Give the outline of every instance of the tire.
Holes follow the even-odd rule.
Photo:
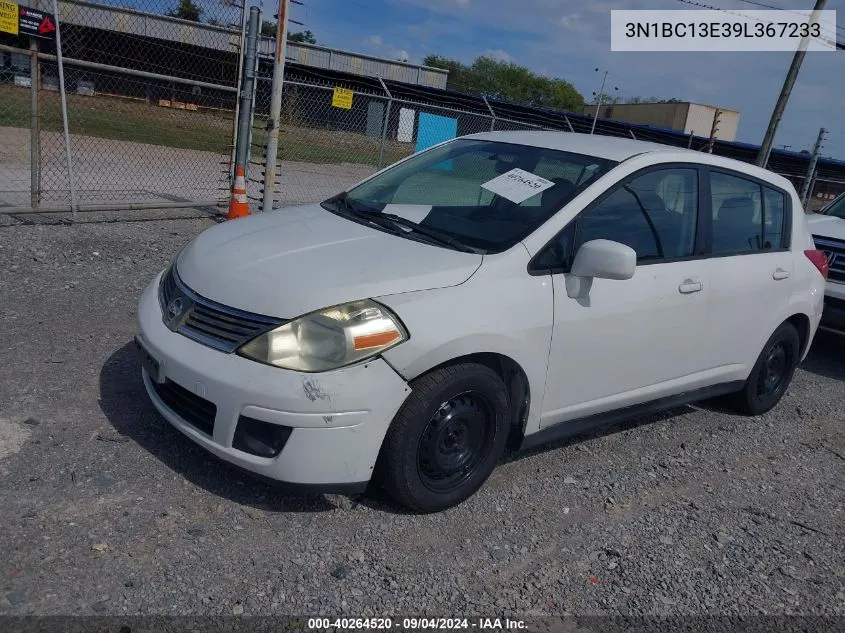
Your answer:
[[[422,512],[436,512],[459,504],[474,494],[485,482],[503,455],[510,426],[510,406],[505,384],[494,371],[483,365],[467,363],[440,368],[412,382],[412,392],[396,415],[386,435],[380,454],[376,479],[395,501],[412,510]]]
[[[731,403],[740,413],[753,416],[764,414],[773,408],[780,401],[791,381],[800,357],[800,339],[796,328],[789,323],[784,323],[774,332],[765,345],[742,389],[731,397]]]

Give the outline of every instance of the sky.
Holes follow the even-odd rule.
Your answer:
[[[603,71],[608,70],[608,85],[621,96],[676,98],[740,111],[737,141],[760,144],[792,58],[791,52],[681,53],[611,52],[610,47],[610,9],[696,9],[677,0],[302,0],[304,6],[292,5],[291,17],[305,25],[291,24],[291,30],[311,30],[322,45],[417,63],[430,54],[438,54],[468,63],[483,54],[529,67],[536,72],[568,80],[588,99],[600,89]],[[845,160],[845,51],[807,53],[775,140],[776,148],[787,144],[792,151],[811,149],[822,126],[829,131],[821,154]],[[743,0],[697,0],[717,9],[761,9]],[[775,7],[812,10],[813,0],[755,0]],[[825,9],[839,12],[839,41],[845,41],[845,0],[828,0]],[[277,12],[275,1],[264,0],[269,16]]]

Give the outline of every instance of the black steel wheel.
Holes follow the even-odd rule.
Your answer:
[[[766,343],[742,390],[733,396],[733,403],[740,412],[749,415],[760,415],[772,409],[784,395],[792,379],[801,354],[800,339],[796,329],[791,323],[783,323],[773,334]]]
[[[492,410],[485,397],[478,392],[466,392],[443,402],[427,423],[419,443],[417,463],[421,479],[425,486],[436,492],[447,492],[456,488],[472,476],[475,471],[483,462],[494,442],[496,431]]]
[[[375,477],[394,499],[406,507],[417,511],[434,512],[459,504],[477,491],[486,480],[503,454],[509,429],[510,409],[506,388],[498,374],[487,366],[467,363],[437,369],[412,382],[412,392],[392,422],[384,441]]]

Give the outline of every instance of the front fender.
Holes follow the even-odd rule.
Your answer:
[[[384,353],[384,359],[405,379],[409,381],[444,363],[472,354],[493,353],[508,357],[522,368],[528,380],[531,397],[531,403],[526,428],[527,432],[538,428],[544,393],[553,322],[553,291],[550,277],[528,275],[523,267],[519,276],[497,276],[484,273],[480,271],[462,286],[408,293],[375,298],[397,314],[409,331],[409,340]]]

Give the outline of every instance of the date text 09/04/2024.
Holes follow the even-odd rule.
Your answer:
[[[418,630],[489,630],[494,631],[523,630],[527,628],[524,620],[515,620],[508,618],[442,618],[408,617],[400,619],[386,618],[309,618],[307,624],[309,630],[359,630],[363,629],[386,630],[396,629],[413,631]]]

